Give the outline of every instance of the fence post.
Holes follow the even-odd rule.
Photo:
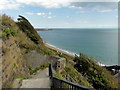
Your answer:
[[[51,78],[51,64],[49,64],[49,75]]]
[[[51,88],[53,89],[54,88],[54,84],[53,75],[52,68],[52,64],[49,64],[49,74],[51,81]]]

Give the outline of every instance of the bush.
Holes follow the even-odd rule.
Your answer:
[[[10,28],[5,28],[3,32],[5,32],[8,36],[9,34],[10,36],[11,32]]]
[[[13,29],[11,29],[11,34],[14,35],[17,33],[17,30]]]
[[[104,68],[95,63],[92,59],[83,54],[80,54],[80,57],[78,57],[76,56],[74,60],[76,63],[74,67],[78,70],[76,71],[78,71],[83,74],[83,76],[87,77],[89,82],[92,83],[94,88],[99,89],[108,89],[117,88],[118,86],[117,82],[114,80],[114,78],[109,71],[108,71]]]
[[[2,32],[2,38],[5,38],[7,35],[5,32]]]
[[[19,26],[20,30],[21,30],[26,33],[26,34],[34,43],[39,44],[43,44],[43,42],[41,38],[38,34],[37,32],[28,20],[24,17],[19,15],[19,16],[17,24]]]
[[[15,22],[9,17],[5,15],[2,15],[2,26],[1,24],[2,29],[1,30],[2,34],[2,38],[8,37],[10,35],[15,35],[17,32],[18,28]]]

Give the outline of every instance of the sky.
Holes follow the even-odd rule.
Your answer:
[[[44,0],[0,0],[0,8],[1,14],[7,14],[7,15],[12,17],[15,21],[16,19],[17,21],[18,15],[21,15],[28,19],[35,28],[117,28],[118,26],[118,0],[96,0],[96,2],[92,0],[83,0]]]

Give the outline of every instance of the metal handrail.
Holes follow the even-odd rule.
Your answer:
[[[52,82],[52,87],[51,85],[52,89],[56,89],[60,88],[65,89],[66,88],[72,90],[91,90],[90,88],[86,87],[82,85],[77,85],[79,84],[74,83],[64,80],[54,77],[52,69],[52,64],[50,64],[49,67],[49,75]],[[96,90],[94,89],[93,89],[92,90]]]

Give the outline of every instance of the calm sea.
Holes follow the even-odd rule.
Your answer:
[[[55,30],[43,31],[38,31],[39,35],[42,37],[45,42],[57,47],[58,48],[65,50],[69,52],[79,54],[79,53],[83,53],[93,58],[102,63],[107,65],[111,65],[118,64],[118,33],[117,29],[53,29]]]

